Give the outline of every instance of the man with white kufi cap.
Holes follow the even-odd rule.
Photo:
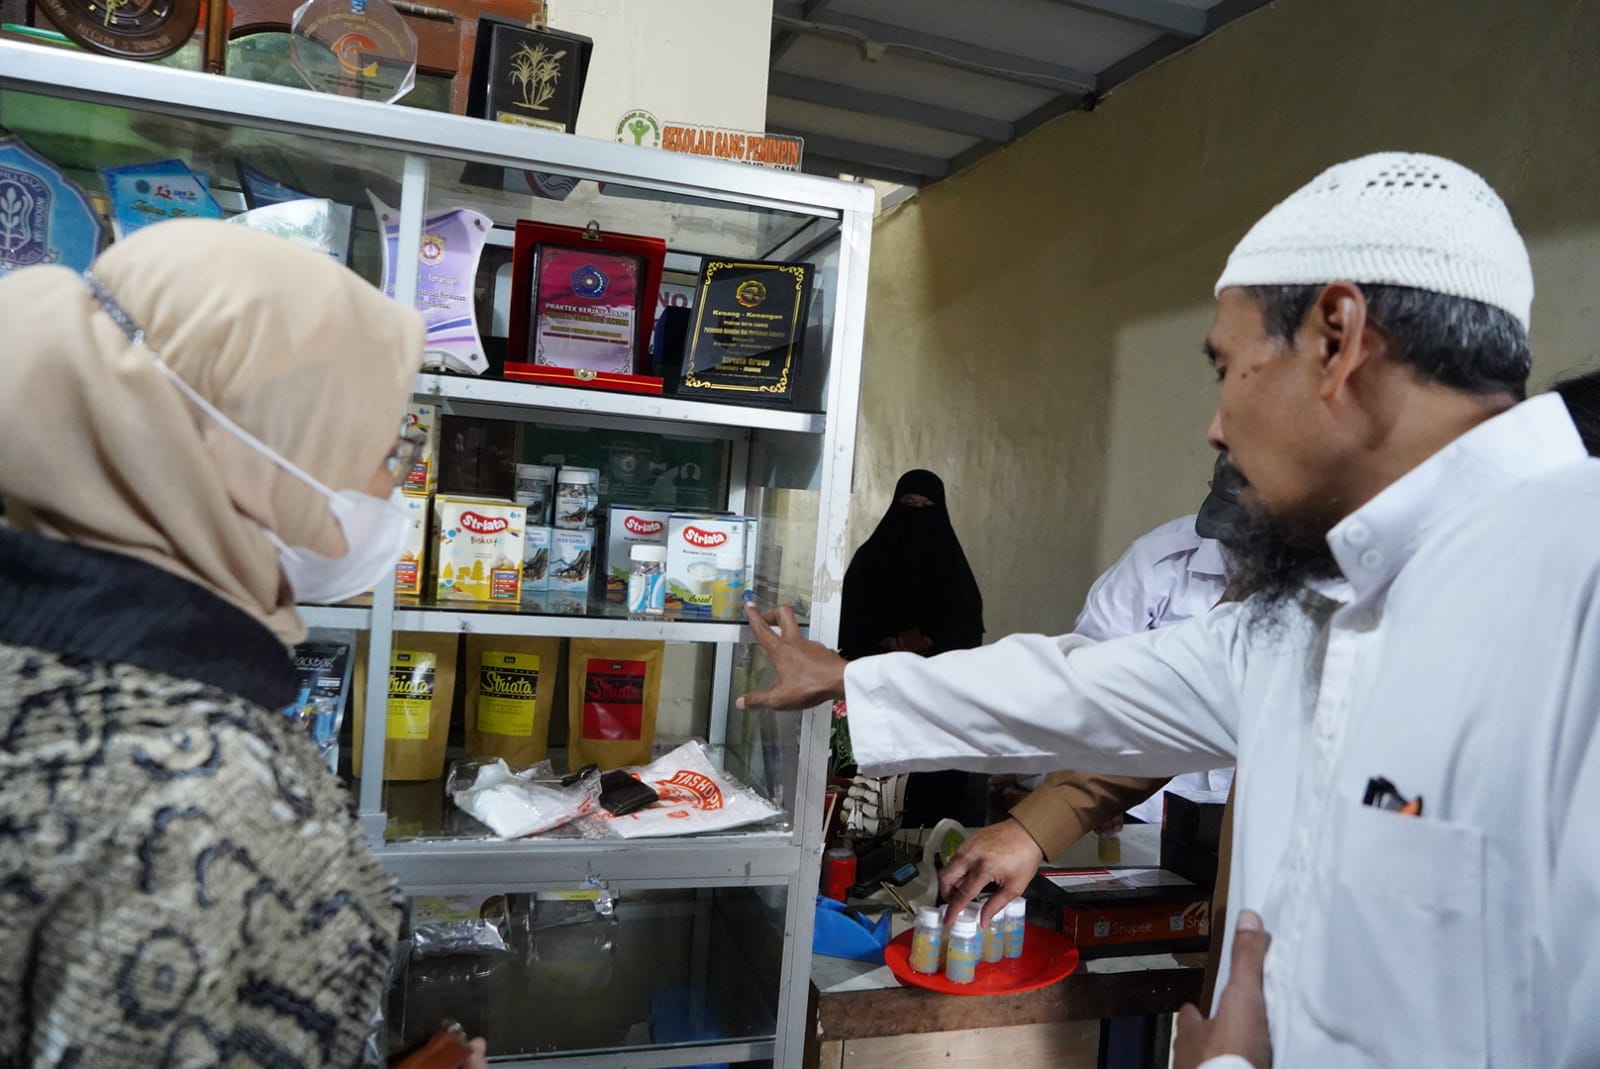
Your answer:
[[[1229,927],[1234,975],[1205,1022],[1190,1010],[1180,1022],[1177,1065],[1222,1069],[1500,1066],[1585,1067],[1600,1064],[1600,957],[1593,933],[1600,895],[1600,465],[1589,460],[1559,396],[1524,399],[1533,281],[1526,250],[1502,201],[1480,177],[1449,159],[1387,152],[1334,166],[1272,210],[1237,245],[1221,277],[1205,352],[1220,381],[1211,437],[1248,480],[1239,561],[1251,599],[1161,630],[1102,643],[1018,634],[984,648],[925,659],[892,654],[849,663],[800,637],[787,610],[750,620],[778,669],[778,684],[743,700],[748,707],[801,708],[831,696],[847,696],[854,753],[867,775],[951,766],[1002,773],[1077,766],[1150,777],[1238,763]],[[1340,577],[1349,584],[1343,602],[1326,597]]]

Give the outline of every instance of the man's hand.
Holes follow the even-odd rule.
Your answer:
[[[1270,1069],[1272,1058],[1263,988],[1263,963],[1270,941],[1259,915],[1249,910],[1241,912],[1237,921],[1230,962],[1229,981],[1218,1000],[1216,1016],[1205,1020],[1193,1004],[1186,1004],[1179,1012],[1173,1069],[1195,1069],[1209,1058],[1227,1054],[1239,1055],[1257,1069]]]
[[[998,884],[998,890],[986,901],[979,924],[986,924],[1010,901],[1022,893],[1034,876],[1043,858],[1043,851],[1022,824],[1012,818],[981,829],[964,842],[939,875],[940,892],[948,903],[947,918],[953,920],[965,906],[991,882]]]
[[[785,605],[764,616],[748,603],[745,607],[746,617],[756,639],[770,657],[777,674],[777,683],[767,691],[749,693],[739,698],[737,704],[740,709],[799,710],[844,697],[844,676],[845,660],[834,651],[818,643],[801,638],[793,609]]]

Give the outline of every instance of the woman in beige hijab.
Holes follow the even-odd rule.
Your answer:
[[[90,278],[48,266],[0,277],[5,456],[0,477],[7,526],[0,529],[0,1064],[109,1066],[198,1065],[354,1066],[386,984],[399,918],[397,894],[350,819],[343,794],[306,739],[279,712],[295,695],[288,647],[305,634],[294,603],[370,587],[392,569],[398,520],[388,498],[409,455],[397,433],[423,346],[422,322],[341,266],[278,238],[220,222],[179,220],[144,229],[97,258]]]

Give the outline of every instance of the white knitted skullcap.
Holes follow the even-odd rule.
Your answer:
[[[1339,281],[1402,286],[1477,300],[1510,313],[1527,329],[1533,294],[1532,272],[1526,248],[1502,200],[1479,175],[1448,159],[1419,153],[1378,153],[1335,165],[1284,200],[1257,222],[1234,249],[1215,288],[1261,285],[1313,285]]]

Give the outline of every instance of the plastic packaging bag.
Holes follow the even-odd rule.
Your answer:
[[[688,742],[633,773],[660,794],[657,803],[619,818],[599,810],[583,824],[584,834],[630,838],[657,837],[722,831],[775,818],[783,811],[715,766],[702,743]]]
[[[509,920],[505,896],[497,895],[487,899],[474,896],[420,897],[413,901],[411,945],[413,953],[419,958],[458,954],[504,953],[510,950],[505,939]]]
[[[351,653],[357,643],[354,631],[314,631],[293,653],[298,688],[296,701],[284,710],[285,715],[302,726],[318,749],[319,754],[330,771],[338,771],[338,739],[350,686],[353,665]]]
[[[599,776],[587,775],[571,786],[562,786],[557,782],[538,782],[542,773],[548,777],[548,763],[514,774],[502,759],[479,764],[461,763],[452,768],[446,787],[457,807],[485,825],[499,838],[510,839],[533,835],[556,828],[596,809],[599,790]]]

